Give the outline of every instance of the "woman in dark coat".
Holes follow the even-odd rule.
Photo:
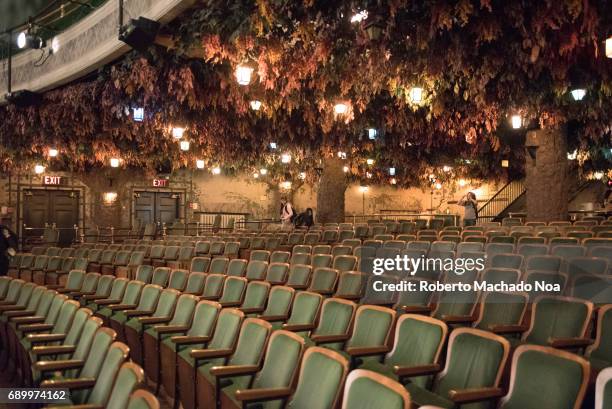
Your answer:
[[[0,225],[0,276],[4,276],[7,275],[9,266],[9,259],[15,255],[17,250],[18,244],[17,236],[11,229],[4,225]]]

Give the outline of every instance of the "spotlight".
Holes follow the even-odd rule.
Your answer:
[[[59,40],[58,37],[54,37],[52,40],[51,45],[51,52],[54,54],[58,52],[60,48],[60,44],[61,45]]]
[[[259,178],[259,173],[255,172],[253,175],[253,176],[255,179]]]
[[[358,23],[368,18],[368,14],[367,10],[362,10],[353,15],[350,20],[351,23]]]
[[[236,67],[235,74],[238,84],[243,85],[248,85],[250,84],[252,75],[254,71],[253,67],[247,65],[241,64]]]
[[[574,152],[568,153],[567,154],[567,159],[570,160],[576,160],[577,158],[577,150],[572,151]]]
[[[184,140],[180,142],[180,149],[183,151],[188,151],[190,147],[190,142]]]
[[[196,160],[196,168],[200,169],[204,169],[205,168],[205,164],[204,160]]]
[[[34,166],[34,170],[35,174],[41,174],[45,172],[45,167],[42,165],[37,164],[37,165]]]
[[[571,94],[574,100],[577,101],[581,101],[584,97],[586,94],[586,90],[584,89],[582,89],[578,88],[580,89],[575,89],[571,91]]]
[[[290,163],[292,158],[290,154],[282,154],[281,157],[281,162],[285,164],[286,164]]]
[[[256,111],[260,110],[261,106],[262,106],[262,102],[258,100],[254,100],[250,101],[250,106],[252,110]]]
[[[119,40],[139,51],[145,51],[154,41],[160,27],[160,23],[140,16],[138,19],[131,19],[129,23],[120,28]]]
[[[337,154],[340,159],[346,159],[347,156],[346,152],[341,151],[340,150]]]
[[[172,134],[173,138],[177,139],[181,139],[183,137],[185,130],[184,128],[180,127],[173,127],[172,130]]]
[[[435,188],[438,190],[442,189],[442,184],[438,182],[438,183],[435,184]]]
[[[32,34],[28,32],[21,32],[17,38],[17,45],[19,49],[31,48],[32,49],[38,49],[45,48],[46,44],[45,40],[38,36]]]
[[[58,155],[58,150],[54,148],[50,148],[48,151],[49,158],[50,157],[57,157]]]
[[[110,166],[114,168],[118,168],[120,163],[120,159],[116,158],[111,158],[110,161]]]
[[[610,37],[608,37],[605,41],[605,53],[607,58],[612,58],[612,36]]]

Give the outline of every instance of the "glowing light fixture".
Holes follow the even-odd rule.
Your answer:
[[[369,189],[369,188],[370,187],[366,186],[363,185],[359,187],[360,192],[362,193],[366,193]]]
[[[396,172],[396,169],[394,167],[390,167],[389,170],[389,175],[391,176],[395,176]]]
[[[603,179],[604,173],[600,171],[598,171],[593,173],[593,177],[597,180],[599,180]]]
[[[395,185],[397,184],[397,182],[396,178],[391,178],[390,180],[390,184]]]
[[[338,115],[342,115],[347,113],[348,109],[348,105],[344,103],[338,103],[334,105],[334,113]]]
[[[275,149],[277,149],[277,143],[273,142],[270,143],[270,148],[274,150]]]
[[[608,37],[605,41],[605,53],[607,58],[612,58],[612,36],[610,37]]]
[[[372,178],[372,176],[373,176],[371,172],[366,172],[366,177],[368,178]]]
[[[217,175],[221,174],[221,168],[217,166],[217,167],[212,168],[211,172],[212,172],[213,175]]]
[[[458,185],[461,187],[463,187],[467,185],[467,181],[464,179],[459,179],[458,181]]]
[[[371,140],[375,140],[377,136],[378,132],[377,129],[373,128],[368,128],[367,130],[368,134],[368,138]]]
[[[418,103],[422,102],[423,96],[423,88],[419,87],[412,87],[410,91],[410,98],[414,103]]]
[[[21,32],[17,38],[17,45],[19,49],[29,48],[34,49],[38,49],[45,48],[46,44],[45,40],[38,36],[32,34],[28,32]]]
[[[286,164],[290,163],[292,158],[290,154],[286,153],[281,155],[281,162],[285,164]]]
[[[438,190],[442,189],[442,184],[438,182],[438,183],[435,184],[435,188]]]
[[[453,167],[447,165],[443,166],[443,171],[445,172],[449,172],[453,169],[451,168]]]
[[[57,157],[59,152],[58,151],[58,150],[54,148],[50,148],[48,151],[49,158],[50,157]]]
[[[341,151],[340,150],[337,154],[340,159],[346,159],[347,156],[346,152]]]
[[[280,183],[280,188],[286,190],[290,190],[292,186],[292,182],[290,181],[284,181]]]
[[[304,180],[306,177],[306,173],[304,172],[300,172],[299,177],[300,179]]]
[[[367,10],[361,10],[353,15],[351,18],[350,22],[353,23],[358,23],[368,18],[368,14]]]
[[[571,94],[574,100],[577,101],[581,101],[584,97],[586,94],[586,90],[584,89],[579,88],[577,89],[573,89],[571,92]]]
[[[180,149],[183,151],[188,151],[190,148],[190,142],[185,140],[184,140],[180,142]]]
[[[56,53],[59,51],[60,47],[60,42],[57,36],[52,39],[51,45],[51,49],[52,53]]]
[[[27,36],[25,32],[22,32],[18,35],[17,40],[17,44],[18,48],[22,49],[26,47],[27,43]]]
[[[513,129],[519,129],[522,127],[523,121],[522,117],[519,115],[512,115],[511,118],[511,125]]]
[[[269,171],[265,168],[261,168],[260,170],[260,174],[262,175],[266,175],[268,172]]]
[[[34,170],[35,174],[41,174],[45,172],[45,166],[38,164],[34,166]]]
[[[577,150],[572,151],[574,152],[568,153],[567,154],[567,159],[570,160],[576,160],[578,155]]]
[[[348,166],[344,166],[343,168],[343,172],[346,173],[348,173],[350,169],[349,168]]]
[[[185,130],[184,128],[180,127],[173,127],[172,130],[172,134],[173,138],[177,139],[181,139],[183,137]]]
[[[118,158],[111,158],[110,161],[110,166],[114,168],[118,168],[120,164],[120,159]]]
[[[115,203],[117,199],[117,195],[118,196],[116,192],[105,192],[103,195],[103,202],[108,205]]]
[[[261,106],[262,106],[262,102],[258,100],[254,100],[250,101],[250,106],[252,110],[256,111],[260,110]]]
[[[247,65],[241,64],[236,67],[235,74],[238,84],[243,85],[249,85],[252,79],[252,75],[254,71],[254,68]]]
[[[255,172],[253,175],[253,176],[255,179],[259,178],[259,173]]]
[[[196,167],[199,169],[204,169],[205,167],[205,161],[203,160],[196,160]]]
[[[501,166],[504,168],[508,168],[509,166],[509,160],[502,160],[501,162]]]
[[[144,119],[144,108],[140,107],[136,107],[138,108],[133,108],[133,120],[137,122],[142,122]]]
[[[373,165],[375,161],[373,160],[375,159],[368,158],[366,161],[367,164],[369,165]]]

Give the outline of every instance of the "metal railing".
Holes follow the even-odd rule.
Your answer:
[[[493,196],[478,209],[478,219],[485,221],[492,221],[499,217],[509,206],[525,193],[525,188],[523,180],[514,180],[509,182],[503,187]]]
[[[412,221],[421,219],[425,220],[436,219],[446,219],[450,220],[452,225],[458,225],[460,216],[455,214],[440,213],[392,210],[380,210],[380,213],[364,214],[345,215],[345,222],[358,223],[393,221],[397,222],[402,221]]]

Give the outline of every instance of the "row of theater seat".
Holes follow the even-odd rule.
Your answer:
[[[137,390],[143,385],[144,373],[140,366],[128,361],[129,349],[124,343],[115,342],[116,334],[112,330],[102,327],[102,320],[93,316],[91,310],[80,307],[79,303],[68,296],[46,287],[4,277],[0,283],[0,349],[3,372],[12,372],[22,381],[19,386],[34,386],[46,388],[63,388],[71,390],[60,406],[67,409],[71,405],[85,405],[89,408],[144,409],[159,409],[159,403],[156,397],[145,390]]]
[[[341,349],[350,356],[348,348],[351,346],[362,347],[368,347],[367,342],[373,342],[372,339],[385,339],[384,345],[370,345],[370,347],[377,347],[386,346],[389,339],[392,323],[395,316],[395,312],[386,308],[375,306],[368,306],[358,307],[364,312],[356,314],[356,317],[364,317],[365,322],[360,325],[357,318],[354,324],[348,322],[343,327],[345,332],[347,328],[353,327],[352,334],[349,335],[342,331],[342,325],[336,327],[338,312],[329,314],[332,318],[325,318],[324,313],[326,309],[324,305],[337,305],[341,306],[352,305],[353,314],[356,306],[348,301],[335,299],[327,299],[321,308],[321,316],[318,326],[314,328],[314,323],[317,319],[311,319],[308,323],[304,324],[303,317],[317,315],[312,313],[313,309],[312,304],[305,301],[301,304],[305,307],[296,306],[297,300],[319,299],[318,304],[321,305],[320,295],[304,293],[298,293],[294,298],[291,310],[291,314],[279,319],[277,314],[269,316],[264,313],[262,317],[272,317],[267,321],[286,323],[285,329],[292,329],[290,325],[312,325],[309,327],[294,327],[293,330],[306,331],[314,329],[315,336],[319,328],[335,331],[340,330],[341,334],[331,334],[331,336],[340,335],[340,338],[329,339],[323,339],[329,343],[347,343]],[[171,330],[173,326],[179,326],[185,330],[186,323],[191,313],[184,314],[185,308],[189,309],[192,305],[194,309],[198,299],[192,295],[186,294],[179,296],[175,290],[168,289],[160,291],[159,301],[152,314],[150,308],[139,310],[137,307],[136,310],[146,312],[142,315],[153,315],[149,321],[145,318],[139,319],[132,325],[136,327],[135,333],[146,334],[149,329],[149,333],[154,332],[162,333],[166,331],[160,329],[151,325],[159,325],[166,322]],[[567,308],[561,308],[566,304],[558,304],[564,300],[551,299],[549,302],[540,301],[536,306],[535,311],[541,310],[542,318],[534,320],[534,322],[539,322],[539,325],[533,324],[531,330],[528,334],[535,333],[534,338],[524,337],[523,339],[533,343],[539,343],[533,341],[538,339],[537,333],[540,337],[540,342],[543,338],[548,341],[549,338],[555,339],[555,337],[548,337],[542,335],[542,332],[546,333],[546,330],[542,330],[541,325],[548,325],[548,332],[553,331],[559,331],[558,328],[550,328],[550,323],[558,321],[550,316],[552,315],[564,317],[570,321],[574,320],[569,316]],[[125,334],[128,341],[136,350],[142,345],[144,351],[151,342],[147,343],[145,334],[141,341],[140,335],[135,337],[126,334],[134,333],[134,329],[132,328]],[[392,348],[395,350],[401,345],[415,345],[405,341],[400,342],[398,336],[396,336],[396,347]],[[610,315],[606,313],[609,309],[601,309],[600,322]],[[173,302],[167,300],[174,300],[175,307],[172,315],[168,312],[173,308],[169,306]],[[419,394],[419,389],[412,390],[408,388],[412,393],[413,396]],[[155,370],[146,371],[149,376],[154,376]],[[141,299],[148,300],[156,297],[146,296],[142,296]],[[433,403],[425,400],[421,397],[419,403]],[[197,325],[197,327],[191,326],[195,330],[201,329],[202,325]],[[278,306],[279,302],[273,302],[269,304],[273,306]],[[380,322],[387,322],[387,325],[380,327]],[[157,336],[157,344],[162,341],[161,337]],[[581,345],[576,342],[570,345],[574,347]],[[253,336],[249,336],[244,338],[251,341]],[[143,359],[136,352],[136,359]],[[154,352],[153,354],[146,354],[146,357],[155,356]],[[165,301],[160,298],[166,293]],[[360,342],[366,342],[366,345],[358,345]],[[202,357],[206,357],[207,353],[202,352]],[[76,296],[79,292],[69,292]],[[143,365],[147,368],[147,363],[143,361]],[[562,346],[558,341],[555,346]],[[361,339],[363,341],[351,341],[351,340]],[[180,307],[178,301],[183,300]],[[538,317],[538,313],[534,313],[534,317]],[[334,324],[330,328],[329,321]],[[203,397],[210,396],[206,392]],[[158,315],[154,314],[160,308]],[[226,308],[221,311],[231,311]],[[405,331],[412,334],[415,331]],[[234,354],[229,353],[230,359]],[[100,305],[106,305],[103,301]],[[604,333],[601,329],[598,333]],[[347,316],[346,312],[344,315],[340,314],[342,316]],[[245,343],[252,346],[250,342]],[[200,389],[199,382],[197,389]],[[292,317],[296,317],[292,322]],[[371,318],[366,319],[367,315]],[[379,355],[385,352],[383,350]],[[420,391],[424,393],[428,397],[427,393]],[[442,318],[446,314],[442,314]],[[386,315],[387,319],[383,319]],[[516,331],[515,327],[512,331]],[[188,385],[184,388],[188,389]],[[162,307],[159,307],[161,302]],[[238,341],[238,346],[241,344]],[[226,350],[224,353],[228,354]],[[204,303],[202,300],[200,303]],[[310,304],[310,310],[308,307]],[[399,326],[397,331],[399,332]]]

